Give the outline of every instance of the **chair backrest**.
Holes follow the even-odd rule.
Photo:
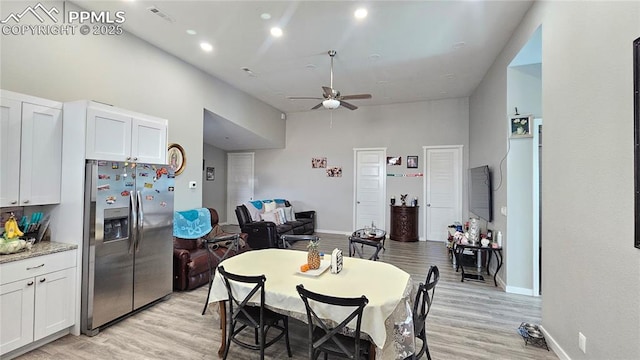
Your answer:
[[[264,323],[264,306],[265,294],[264,289],[266,278],[264,275],[254,276],[245,276],[226,272],[223,266],[219,266],[218,270],[223,277],[224,283],[228,293],[229,299],[229,313],[231,314],[231,318],[234,319],[241,313],[253,323],[254,327],[258,326],[262,327]],[[260,312],[259,319],[255,319],[246,309],[248,306],[247,304],[258,291],[260,292]],[[241,298],[234,293],[231,286],[231,281],[236,282],[254,284],[254,286],[251,290],[245,297]]]
[[[413,314],[414,318],[414,329],[416,334],[420,332],[424,327],[426,319],[431,307],[436,286],[439,280],[439,269],[436,265],[430,267],[426,279],[426,283],[420,283],[414,304]]]
[[[298,235],[286,234],[280,236],[280,242],[277,247],[283,248],[287,248],[291,247],[291,244],[298,241],[312,241],[316,242],[320,240],[319,236],[313,235]]]
[[[248,210],[245,205],[242,204],[237,206],[236,207],[235,211],[238,222],[238,225],[242,228],[245,224],[250,223],[253,221],[250,215]]]
[[[212,227],[215,227],[219,222],[219,216],[217,212],[214,208],[208,208],[208,209],[210,213],[211,223]]]
[[[308,322],[307,320],[309,335],[309,358],[313,358],[316,349],[325,349],[329,347],[351,358],[358,359],[360,352],[360,332],[362,316],[364,308],[368,303],[368,299],[363,295],[361,297],[353,298],[334,297],[313,292],[306,289],[300,283],[296,288],[305,305]],[[347,317],[334,327],[329,326],[323,319],[318,316],[309,303],[309,299],[318,302],[336,306],[351,307],[356,308]],[[353,334],[353,345],[346,344],[335,336],[341,333],[354,318],[356,319],[356,328]],[[316,327],[322,329],[325,333],[321,338],[313,340],[313,332]]]

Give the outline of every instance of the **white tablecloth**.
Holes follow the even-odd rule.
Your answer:
[[[321,275],[315,277],[298,273],[301,264],[307,263],[307,253],[303,251],[276,249],[251,250],[225,260],[221,264],[229,272],[247,276],[264,274],[267,280],[265,287],[265,305],[275,311],[284,313],[306,322],[306,312],[304,304],[296,290],[296,285],[303,284],[306,289],[328,295],[342,297],[357,297],[364,295],[370,300],[364,309],[361,330],[369,336],[377,347],[376,359],[393,359],[404,358],[413,352],[414,344],[412,319],[410,306],[415,290],[408,273],[390,264],[356,258],[344,257],[342,273],[332,274],[329,269]],[[210,303],[228,299],[228,295],[220,274],[216,272],[210,295]],[[321,307],[313,305],[319,316],[339,322],[349,314],[352,309],[336,312],[336,307],[323,311]],[[250,286],[233,290],[244,296],[248,293]],[[325,256],[325,262],[330,260]]]

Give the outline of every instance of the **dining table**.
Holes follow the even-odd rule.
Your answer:
[[[417,288],[408,273],[391,264],[357,258],[344,257],[342,271],[332,274],[329,255],[322,260],[320,270],[301,271],[300,266],[307,263],[307,252],[298,250],[269,248],[249,251],[224,260],[220,264],[228,272],[246,276],[265,275],[265,307],[274,311],[307,323],[306,308],[296,289],[296,285],[302,284],[307,290],[337,297],[358,297],[365,295],[369,301],[364,309],[361,326],[361,331],[368,336],[372,344],[369,358],[378,360],[403,359],[414,353],[415,347],[413,326],[412,305]],[[225,302],[229,297],[221,274],[216,270],[210,292],[210,303],[219,303],[222,334],[222,343],[217,355],[222,356],[226,344],[227,328],[226,309]],[[326,320],[339,323],[351,312],[350,308],[342,309],[331,305],[316,303],[313,310]],[[245,297],[251,289],[251,284],[232,282],[232,290],[240,297]],[[258,293],[251,302],[257,304],[261,303]]]

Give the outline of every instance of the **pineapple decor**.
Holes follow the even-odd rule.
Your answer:
[[[314,269],[319,269],[320,265],[320,255],[318,249],[318,241],[316,241],[310,240],[308,246],[307,244],[308,252],[308,257],[307,257],[309,269],[313,270]]]

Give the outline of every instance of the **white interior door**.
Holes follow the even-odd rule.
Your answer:
[[[462,146],[451,146],[447,147],[425,147],[425,186],[426,210],[423,215],[427,218],[423,222],[426,227],[424,233],[427,240],[442,241],[447,241],[447,226],[456,221],[462,221]]]
[[[376,227],[385,228],[386,221],[386,148],[379,149],[354,149],[355,172],[354,181],[354,230],[362,228],[373,223]]]
[[[253,200],[254,194],[254,152],[248,153],[229,153],[227,161],[227,223],[232,224],[239,224],[235,215],[235,209],[237,205]]]

